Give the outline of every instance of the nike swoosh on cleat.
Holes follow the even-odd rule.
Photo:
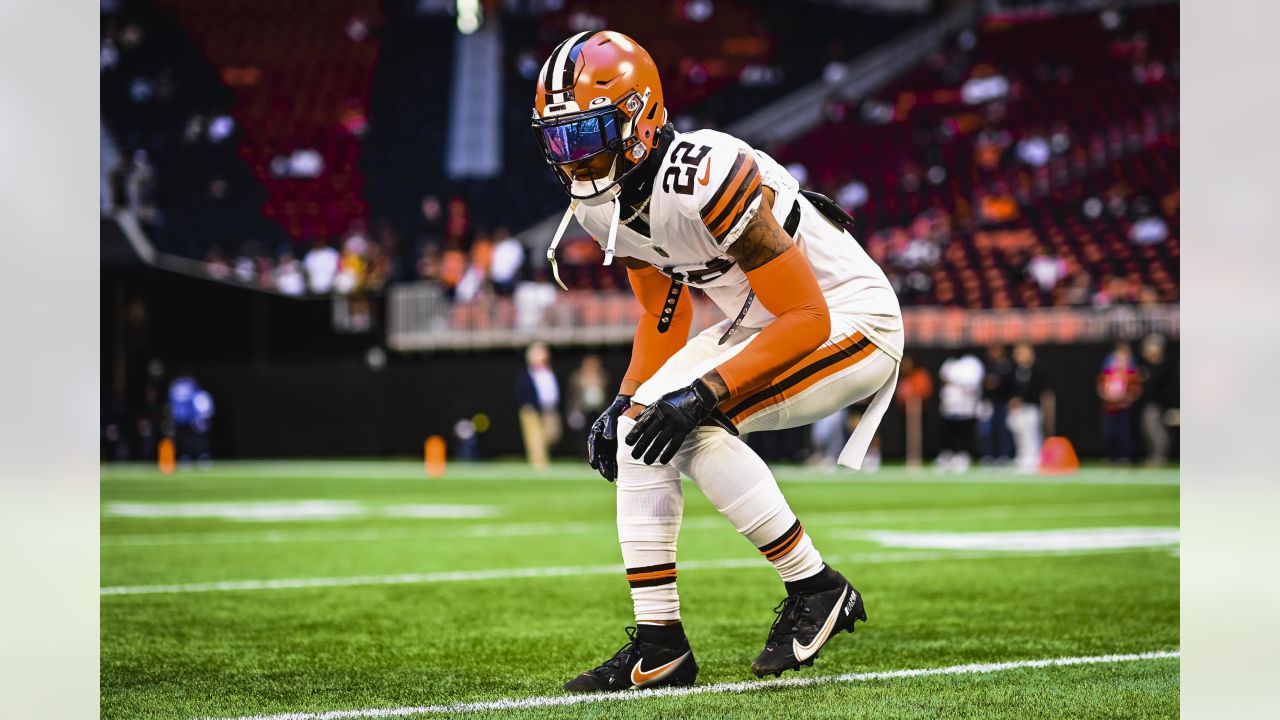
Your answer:
[[[634,687],[638,688],[648,683],[655,682],[662,679],[673,670],[690,655],[691,650],[683,655],[650,671],[646,671],[642,670],[643,658],[632,668],[631,675],[631,679]]]
[[[710,163],[709,160],[704,173],[703,176],[698,179],[699,183],[704,186],[708,185],[710,178]]]
[[[839,600],[834,604],[833,608],[823,626],[812,641],[807,645],[800,645],[797,639],[793,639],[793,653],[797,661],[802,662],[813,656],[822,646],[829,636],[838,618],[850,587],[846,585]]]

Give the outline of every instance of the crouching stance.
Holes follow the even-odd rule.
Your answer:
[[[612,31],[582,32],[560,43],[540,71],[532,126],[547,159],[572,199],[548,252],[550,260],[571,216],[603,246],[607,265],[619,257],[644,312],[636,330],[631,362],[616,399],[590,430],[589,463],[617,485],[617,529],[637,621],[626,645],[612,658],[566,683],[571,692],[693,684],[698,667],[680,621],[676,550],[683,509],[681,474],[686,475],[778,572],[786,593],[752,669],[758,677],[810,665],[830,639],[866,617],[862,597],[842,574],[828,565],[784,497],[768,466],[738,435],[805,425],[861,400],[872,399],[840,462],[857,470],[896,384],[903,337],[898,302],[883,273],[846,230],[850,219],[824,196],[801,191],[795,179],[773,159],[733,137],[710,129],[680,134],[667,122],[657,70],[650,56],[630,38]],[[724,320],[690,339],[692,307],[685,285],[699,288],[726,315]]]

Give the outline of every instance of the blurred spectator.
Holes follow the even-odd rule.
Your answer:
[[[436,282],[440,281],[442,269],[442,256],[439,246],[427,246],[423,252],[418,262],[417,269],[418,277],[423,280]]]
[[[461,197],[454,197],[448,203],[448,216],[445,225],[445,232],[446,242],[451,245],[455,244],[462,245],[468,237],[470,229],[470,220],[466,203]]]
[[[1036,255],[1026,265],[1026,275],[1036,282],[1041,291],[1048,293],[1053,291],[1057,284],[1067,273],[1066,263],[1059,257],[1049,252],[1045,246],[1041,245]]]
[[[416,241],[416,251],[420,254],[430,248],[438,249],[444,245],[445,237],[445,226],[442,207],[438,198],[433,195],[426,195],[421,202],[422,225]]]
[[[1018,218],[1019,214],[1019,208],[1017,202],[1011,193],[1007,183],[1002,181],[992,185],[987,191],[980,191],[977,196],[977,201],[980,219],[985,223],[991,225],[997,225],[1009,222]]]
[[[274,275],[276,287],[282,293],[291,296],[300,296],[306,293],[306,283],[301,266],[298,262],[290,248],[284,246],[279,253]]]
[[[557,289],[549,280],[545,269],[539,269],[532,280],[518,283],[513,296],[513,301],[516,308],[516,329],[522,331],[535,330],[542,324],[546,311],[556,303]]]
[[[220,246],[212,246],[204,259],[206,272],[214,279],[223,280],[229,279],[232,275],[232,271],[231,267],[223,256]]]
[[[338,272],[340,260],[340,254],[325,241],[319,240],[305,255],[303,261],[310,291],[316,294],[327,294],[331,292]]]
[[[246,284],[253,282],[257,274],[257,259],[255,254],[256,248],[254,243],[250,242],[243,245],[240,253],[232,263],[232,273],[235,279]]]
[[[984,464],[994,462],[1003,464],[1013,458],[1013,441],[1008,426],[1008,403],[1012,393],[1012,379],[1015,363],[1009,358],[1006,348],[1001,345],[992,345],[987,349],[983,387],[983,406],[980,410],[978,425],[982,456],[981,460]]]
[[[516,281],[520,271],[523,267],[525,258],[525,249],[520,240],[510,235],[506,228],[499,228],[495,235],[491,266],[491,276],[496,290],[501,294],[508,295],[514,291]]]
[[[1141,382],[1133,360],[1130,347],[1124,343],[1119,343],[1105,361],[1097,380],[1097,392],[1102,401],[1102,434],[1108,458],[1114,462],[1128,463],[1132,456],[1132,419],[1131,408],[1141,395]]]
[[[1011,392],[1009,403],[1007,426],[1012,433],[1016,454],[1016,466],[1019,472],[1035,472],[1038,466],[1042,442],[1043,408],[1051,402],[1052,391],[1048,389],[1040,372],[1036,369],[1034,349],[1028,344],[1023,343],[1016,346],[1013,351],[1014,368],[1010,378]]]
[[[917,365],[913,357],[904,355],[901,363],[899,384],[893,399],[904,407],[906,419],[906,461],[909,466],[919,466],[923,461],[923,404],[931,397],[933,390],[933,383],[927,370]]]
[[[519,407],[519,421],[528,462],[535,469],[545,469],[548,465],[550,448],[558,442],[560,437],[559,398],[559,384],[550,366],[550,351],[544,343],[534,343],[526,350],[526,367],[517,377],[515,387],[516,400]]]
[[[567,418],[568,425],[575,430],[580,430],[595,419],[613,399],[608,390],[609,377],[597,355],[590,354],[583,357],[581,364],[570,376],[568,389]]]
[[[1062,304],[1073,306],[1082,306],[1089,305],[1091,301],[1091,282],[1087,273],[1079,271],[1072,275],[1070,284],[1064,290]]]
[[[447,290],[453,291],[460,284],[467,269],[467,258],[460,243],[451,240],[443,252],[441,260],[440,273],[440,279]]]
[[[132,162],[125,177],[125,191],[128,202],[128,208],[143,222],[155,222],[157,218],[155,203],[155,188],[156,184],[155,171],[146,150],[139,149],[133,153]]]
[[[164,423],[164,409],[162,399],[163,389],[160,383],[160,372],[158,363],[153,362],[148,364],[148,379],[143,392],[142,411],[136,416],[137,458],[144,461],[153,461],[157,459],[158,445],[158,435]]]
[[[1012,141],[1010,134],[1004,130],[987,127],[978,132],[974,142],[974,162],[981,170],[994,171],[999,167],[1004,151],[1008,148]]]
[[[176,455],[179,461],[188,462],[194,459],[199,466],[206,467],[211,463],[210,447],[208,437],[214,412],[214,404],[211,397],[190,374],[184,373],[171,382],[168,394],[168,415],[173,428]]]
[[[484,272],[481,267],[475,264],[469,264],[459,280],[455,290],[454,300],[459,303],[469,303],[475,300],[481,292],[484,281]]]
[[[854,178],[839,188],[834,198],[845,210],[852,212],[861,207],[866,203],[869,197],[869,192],[866,184]]]
[[[1151,214],[1141,218],[1134,222],[1129,231],[1129,240],[1136,245],[1149,245],[1161,243],[1168,237],[1168,224],[1158,215]]]
[[[831,415],[816,421],[810,426],[810,441],[813,449],[808,461],[810,465],[833,470],[837,467],[837,461],[845,442],[845,430],[849,409],[842,408]],[[864,459],[863,471],[872,472],[879,463],[878,452],[870,468]]]
[[[1048,163],[1051,151],[1049,142],[1041,135],[1033,133],[1019,141],[1016,147],[1017,156],[1024,164],[1034,167],[1041,167]]]
[[[369,267],[366,256],[368,249],[368,241],[359,231],[349,234],[343,243],[343,248],[340,256],[338,272],[333,283],[333,289],[340,294],[351,294],[361,289],[366,279]]]
[[[1170,438],[1164,422],[1164,415],[1169,403],[1169,391],[1172,385],[1165,358],[1165,338],[1159,334],[1151,334],[1144,340],[1141,347],[1142,358],[1140,373],[1142,388],[1140,418],[1142,435],[1147,452],[1146,462],[1151,465],[1161,465],[1167,462]]]
[[[938,375],[941,382],[939,410],[943,426],[943,448],[937,457],[937,468],[941,471],[965,472],[970,465],[975,441],[976,420],[985,373],[983,363],[972,353],[957,351],[943,363]]]

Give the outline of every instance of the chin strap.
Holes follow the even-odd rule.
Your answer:
[[[616,246],[616,238],[620,223],[621,201],[616,195],[613,201],[613,210],[603,264],[605,266],[611,265],[615,254]]]
[[[568,289],[562,281],[558,272],[558,264],[555,256],[555,252],[579,203],[579,200],[572,200],[560,222],[546,253],[546,257],[551,266],[553,277],[558,286],[567,291]]]

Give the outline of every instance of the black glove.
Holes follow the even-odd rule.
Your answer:
[[[640,414],[634,427],[625,438],[626,443],[633,446],[632,457],[639,460],[643,454],[643,462],[652,465],[655,461],[665,464],[670,462],[690,432],[705,420],[709,419],[735,436],[739,433],[729,419],[717,410],[718,402],[713,391],[700,378],[685,388],[667,393]]]
[[[589,466],[598,471],[606,480],[613,482],[617,476],[617,442],[616,435],[618,419],[629,407],[631,395],[618,395],[613,402],[594,422],[589,433],[587,445]]]

